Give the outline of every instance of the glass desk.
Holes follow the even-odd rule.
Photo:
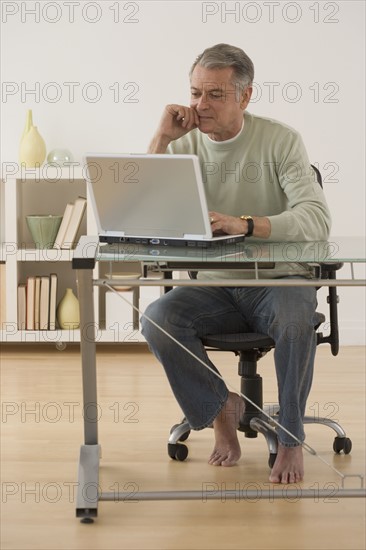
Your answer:
[[[265,242],[251,240],[245,243],[225,245],[216,245],[210,248],[172,247],[158,247],[135,244],[99,245],[98,237],[82,237],[74,253],[72,263],[74,269],[79,270],[93,269],[97,261],[108,262],[140,262],[154,266],[160,271],[185,270],[228,270],[243,269],[252,271],[251,279],[245,279],[245,286],[311,285],[320,286],[365,286],[365,277],[355,276],[354,265],[366,263],[366,239],[362,237],[336,237],[327,241],[303,242]],[[261,269],[272,269],[276,265],[290,263],[304,263],[319,267],[318,277],[309,280],[305,279],[294,281],[261,277]],[[321,264],[350,264],[350,275],[345,279],[340,278],[335,281],[321,279]],[[124,280],[124,284],[132,286],[157,285],[152,281]],[[243,278],[225,280],[225,286],[243,286]],[[188,280],[175,280],[173,284],[184,286],[197,286],[197,282]],[[223,281],[205,281],[200,277],[200,283],[210,286],[222,286]],[[170,286],[168,281],[161,281],[161,286]],[[95,281],[95,284],[103,284],[107,279]],[[122,283],[114,278],[113,283],[118,284]]]
[[[171,247],[160,247],[135,244],[99,245],[98,237],[81,237],[73,256],[72,265],[77,274],[80,311],[81,354],[83,390],[84,418],[84,442],[80,450],[76,515],[86,522],[92,522],[97,515],[99,500],[127,500],[129,493],[103,493],[98,490],[100,446],[98,442],[98,414],[96,372],[96,351],[93,289],[94,285],[127,285],[133,287],[146,285],[172,287],[170,276],[159,280],[123,279],[93,279],[93,270],[97,262],[138,262],[168,274],[173,270],[203,270],[203,275],[199,280],[174,279],[174,286],[307,286],[366,286],[365,273],[357,274],[356,265],[366,263],[366,243],[363,237],[336,237],[328,241],[306,242],[285,242],[281,243],[250,240],[240,244],[216,245],[211,248]],[[315,276],[310,279],[271,278],[269,274],[275,265],[290,263],[309,264],[314,267]],[[139,493],[133,497],[139,500],[202,499],[201,491],[170,491],[162,492]],[[216,280],[204,279],[204,270],[236,270],[248,270],[249,278],[235,278]],[[322,277],[330,264],[340,270],[344,264],[349,264],[348,276],[343,278]],[[349,497],[365,497],[366,491],[362,488],[353,490],[341,489],[336,496]],[[282,498],[282,491],[270,490],[261,492],[261,498]],[[314,491],[303,489],[300,495],[304,498],[314,498]],[[226,498],[236,498],[235,492],[230,492]],[[329,492],[325,491],[317,496],[329,497]],[[286,496],[292,491],[287,488]],[[262,269],[266,275],[262,276]]]

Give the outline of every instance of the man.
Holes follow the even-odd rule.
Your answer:
[[[252,62],[241,49],[223,43],[205,50],[196,60],[190,72],[191,94],[190,107],[173,104],[166,107],[150,146],[150,153],[195,154],[200,158],[213,231],[234,234],[243,233],[252,238],[269,241],[298,241],[327,240],[330,227],[330,216],[322,190],[315,180],[301,137],[291,128],[276,121],[255,116],[245,111],[251,99],[254,70]],[[176,288],[149,306],[146,314],[198,357],[216,370],[208,358],[200,339],[206,333],[249,331],[269,334],[276,342],[274,355],[280,402],[280,423],[286,430],[279,430],[279,445],[277,457],[269,478],[273,483],[294,483],[302,480],[304,473],[302,446],[304,435],[302,419],[311,385],[316,344],[315,326],[316,290],[312,287],[275,287],[253,288],[244,286],[239,288],[223,287]],[[143,333],[153,352],[163,365],[176,398],[192,428],[198,430],[213,424],[216,443],[208,462],[213,465],[233,466],[242,455],[236,429],[244,409],[244,401],[239,395],[228,391],[223,381],[179,347],[147,320],[143,319]],[[261,273],[262,277],[312,277],[311,267],[289,263]],[[205,273],[210,277],[248,277],[246,271]]]

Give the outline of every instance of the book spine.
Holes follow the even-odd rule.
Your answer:
[[[35,312],[35,276],[31,276],[27,278],[26,297],[26,330],[34,330],[35,324],[35,316],[34,318]]]
[[[57,275],[53,273],[50,276],[50,295],[49,318],[49,330],[56,330],[56,316],[57,294],[57,286],[58,282]]]

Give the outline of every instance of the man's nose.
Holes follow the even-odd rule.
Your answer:
[[[200,110],[207,109],[208,107],[207,95],[204,92],[199,98],[197,101],[196,106],[196,108]]]

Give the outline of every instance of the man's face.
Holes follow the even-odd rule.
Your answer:
[[[243,113],[249,102],[252,91],[252,87],[248,87],[243,92],[235,82],[233,76],[233,69],[229,67],[222,69],[206,69],[197,64],[191,76],[191,97],[190,106],[195,109],[199,117],[200,122],[199,127],[200,131],[207,134],[213,139],[217,141],[222,141],[228,139],[237,135],[241,128],[243,120]]]

